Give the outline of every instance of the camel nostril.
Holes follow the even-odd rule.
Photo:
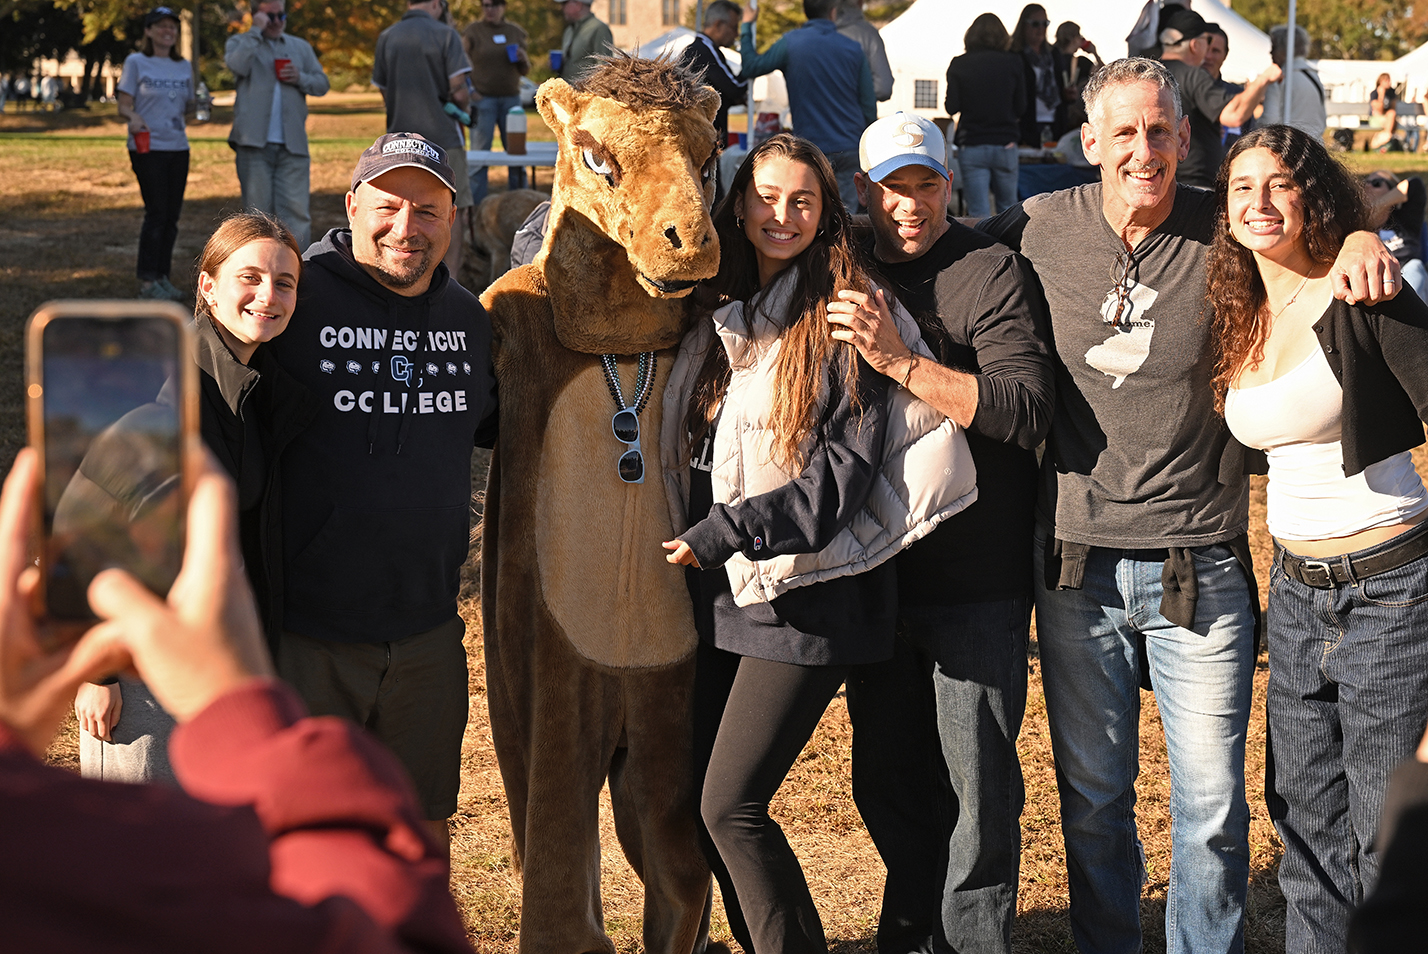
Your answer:
[[[712,241],[712,232],[705,232],[700,243],[701,247],[706,246]]]
[[[670,226],[665,230],[664,234],[674,248],[678,249],[682,248],[683,243],[678,234],[677,230],[674,226]]]

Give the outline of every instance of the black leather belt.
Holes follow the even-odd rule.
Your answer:
[[[1410,530],[1404,534],[1410,538],[1377,554],[1350,560],[1347,555],[1320,560],[1300,558],[1286,551],[1281,564],[1288,575],[1306,585],[1316,588],[1328,589],[1334,586],[1368,578],[1402,567],[1428,553],[1428,533],[1414,533]]]

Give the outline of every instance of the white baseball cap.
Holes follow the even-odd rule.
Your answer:
[[[861,137],[859,148],[860,167],[873,181],[878,182],[895,170],[909,164],[921,165],[932,169],[945,179],[951,179],[945,164],[946,146],[942,132],[934,123],[916,114],[899,111],[876,121],[867,127]]]

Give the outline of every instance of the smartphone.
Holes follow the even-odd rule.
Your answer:
[[[126,301],[57,301],[44,304],[31,316],[27,330],[27,412],[30,442],[39,452],[42,474],[38,548],[44,604],[50,617],[60,620],[93,620],[87,597],[88,586],[97,573],[112,566],[126,569],[161,597],[167,595],[182,562],[187,507],[198,449],[198,382],[191,344],[190,314],[172,302]]]

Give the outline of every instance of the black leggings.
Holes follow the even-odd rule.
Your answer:
[[[136,274],[141,281],[151,281],[169,276],[189,167],[190,151],[175,151],[129,152],[132,167],[138,181],[145,209],[140,235]]]
[[[701,807],[708,860],[718,880],[732,932],[748,954],[824,954],[827,948],[822,926],[798,860],[777,823],[768,815],[768,806],[849,671],[849,666],[801,666],[740,656],[700,643],[695,691],[695,753],[702,791]]]

